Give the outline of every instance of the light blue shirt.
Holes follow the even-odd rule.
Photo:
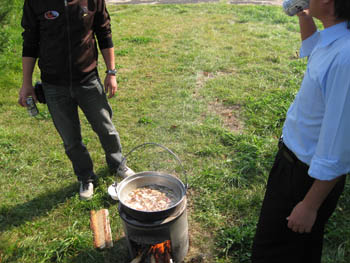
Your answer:
[[[312,177],[321,180],[331,180],[339,176],[350,172],[350,31],[347,27],[347,23],[343,22],[317,32],[302,42],[300,53],[301,57],[309,56],[307,68],[299,91],[287,114],[283,129],[283,140],[287,147],[303,162],[310,166],[308,173]]]

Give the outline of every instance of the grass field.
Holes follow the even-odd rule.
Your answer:
[[[109,101],[115,113],[113,120],[120,134],[124,153],[145,142],[157,142],[173,150],[181,160],[186,170],[186,175],[171,156],[152,147],[133,153],[127,163],[137,171],[164,170],[178,174],[182,180],[188,179],[188,209],[191,246],[185,262],[221,262],[249,262],[250,250],[268,172],[273,161],[286,112],[298,89],[306,66],[306,60],[297,59],[300,40],[296,18],[284,15],[279,6],[237,6],[217,2],[217,4],[110,6],[109,11],[112,19],[119,87],[117,96]],[[117,203],[109,198],[106,188],[115,180],[109,174],[98,139],[81,113],[83,140],[94,160],[95,170],[100,179],[93,201],[85,202],[79,200],[77,182],[46,107],[39,104],[39,117],[29,117],[25,109],[18,106],[17,97],[21,82],[21,34],[20,21],[22,0],[13,0],[13,9],[0,29],[0,257],[0,263],[53,262],[129,262],[122,226],[117,210]],[[349,263],[350,249],[350,189],[348,184],[326,231],[323,263]],[[89,227],[90,209],[109,208],[115,247],[102,251],[94,250],[92,243],[92,233]],[[104,72],[104,64],[100,63],[100,72]],[[35,79],[39,81],[39,73],[36,69]]]

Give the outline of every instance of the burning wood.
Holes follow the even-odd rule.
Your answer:
[[[164,242],[159,244],[153,245],[150,249],[151,259],[151,263],[170,263],[171,257],[171,247],[170,240],[168,240]],[[153,262],[152,260],[153,258]]]
[[[149,253],[150,249],[149,247],[145,248],[144,248],[140,254],[129,263],[142,263],[146,255]]]
[[[142,257],[142,255],[140,255],[138,256],[131,261],[130,263],[141,263]]]
[[[141,255],[138,256],[131,261],[130,263],[140,263],[141,261]]]
[[[168,252],[171,252],[167,250],[170,250],[166,247],[165,246],[164,257],[164,261],[165,263],[169,263],[171,258],[170,253]]]
[[[143,255],[141,254],[135,258],[130,262],[132,263],[141,263]]]
[[[162,243],[156,244],[150,247],[146,248],[144,248],[140,254],[129,263],[173,263],[173,261],[171,257],[171,249],[170,240],[169,240]]]

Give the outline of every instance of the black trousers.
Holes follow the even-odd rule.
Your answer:
[[[303,200],[314,181],[308,174],[308,166],[297,159],[295,155],[282,143],[279,144],[280,148],[277,154],[267,182],[267,187],[253,243],[252,252],[252,263],[321,263],[321,257],[325,224],[334,211],[345,184],[345,175],[341,178],[320,207],[315,223],[312,229],[311,233],[296,233],[288,228],[286,219],[290,214],[296,204]]]

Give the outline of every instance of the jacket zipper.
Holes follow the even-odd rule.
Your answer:
[[[71,94],[73,94],[72,85],[73,81],[72,72],[72,59],[71,42],[70,30],[71,31],[69,20],[69,17],[68,4],[67,0],[64,0],[65,10],[66,19],[67,27],[68,48],[68,52],[69,68],[69,86]]]

